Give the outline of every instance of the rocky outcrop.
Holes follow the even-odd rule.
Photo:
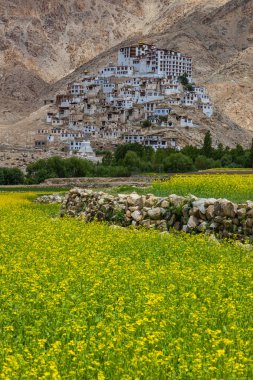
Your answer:
[[[102,221],[107,221],[125,227],[130,225],[156,229],[163,231],[167,231],[172,228],[179,231],[181,230],[187,233],[213,233],[220,237],[238,239],[244,241],[253,241],[253,202],[248,201],[244,204],[236,204],[224,199],[216,199],[212,198],[204,199],[197,198],[192,195],[186,197],[178,196],[173,194],[163,198],[155,196],[151,194],[141,196],[136,193],[128,194],[121,194],[115,196],[102,192],[94,192],[91,190],[75,188],[70,191],[66,196],[63,202],[61,212],[61,216],[70,215],[68,216],[77,217],[88,222],[95,220]]]

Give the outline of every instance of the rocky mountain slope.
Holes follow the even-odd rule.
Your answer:
[[[39,0],[0,0],[0,95],[2,100],[0,104],[0,124],[11,124],[41,107],[43,98],[53,96],[64,88],[67,82],[78,77],[86,66],[95,69],[110,61],[114,61],[117,47],[130,42],[136,42],[140,39],[153,43],[161,47],[168,47],[188,53],[194,58],[194,77],[198,83],[205,83],[219,112],[236,125],[244,130],[253,131],[252,117],[253,113],[252,99],[253,79],[253,0],[123,0],[119,3],[115,0]]]

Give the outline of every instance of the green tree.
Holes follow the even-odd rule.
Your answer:
[[[103,165],[112,165],[113,161],[113,155],[111,151],[106,151],[103,157],[102,161]]]
[[[145,128],[151,127],[152,125],[152,123],[148,120],[146,120],[142,122],[142,126]]]
[[[253,167],[253,139],[252,137],[251,145],[249,151],[249,159],[251,163],[251,167]]]
[[[228,153],[227,153],[223,155],[221,159],[221,163],[222,167],[231,167],[232,163],[232,155]]]
[[[178,77],[178,81],[184,86],[187,86],[189,83],[188,75],[189,74],[185,73],[183,74]]]
[[[132,170],[133,172],[138,171],[141,162],[139,157],[138,156],[136,152],[132,151],[128,151],[125,156],[124,161],[124,165]]]
[[[186,146],[181,150],[181,154],[182,153],[188,156],[193,160],[195,160],[197,156],[198,157],[201,153],[201,149],[198,149],[197,147],[190,145]]]
[[[207,131],[205,135],[202,151],[204,156],[208,157],[208,158],[212,156],[213,149],[212,148],[212,139],[210,131]]]
[[[63,161],[65,161],[65,168],[66,176],[67,178],[74,177],[84,177],[93,176],[95,169],[95,164],[90,161],[85,159],[81,159],[76,157],[72,157]]]
[[[12,185],[23,184],[25,179],[23,172],[18,168],[0,168],[0,184],[5,185]]]
[[[219,143],[217,149],[213,150],[213,158],[216,159],[221,159],[221,158],[224,154],[224,147],[222,143]]]
[[[187,156],[180,152],[181,153],[174,153],[164,160],[164,169],[168,172],[185,172],[193,170],[193,162],[191,158]]]
[[[217,163],[219,167],[219,162],[214,160],[211,158],[207,158],[206,156],[200,155],[196,158],[195,163],[195,165],[196,169],[201,170],[203,170],[217,167]]]

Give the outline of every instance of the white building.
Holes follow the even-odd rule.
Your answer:
[[[123,139],[125,143],[144,143],[145,136],[137,133],[133,134],[128,134],[124,135]]]
[[[181,117],[180,122],[181,127],[194,127],[193,120],[187,117]]]
[[[134,73],[133,67],[126,65],[121,65],[117,66],[109,65],[108,67],[104,67],[99,73],[100,76],[103,77],[110,77],[114,76],[119,77],[132,77]]]
[[[55,114],[53,112],[49,112],[47,113],[46,122],[48,124],[52,124],[52,120]]]
[[[198,100],[198,95],[193,92],[186,92],[183,97],[181,101],[182,105],[189,106],[195,106],[197,104]]]
[[[116,128],[104,128],[106,129],[101,129],[100,133],[100,137],[106,140],[112,140],[119,139],[122,135],[122,133],[120,129]]]
[[[147,44],[143,43],[139,43],[138,45],[129,46],[120,49],[118,53],[118,64],[125,66],[133,66],[136,72],[138,72],[141,74],[152,74],[162,78],[166,77],[177,78],[185,73],[187,73],[190,83],[192,80],[192,58],[184,54],[170,50],[164,49],[159,49],[152,45]]]
[[[74,95],[80,95],[84,93],[84,87],[81,83],[73,82],[68,85],[68,93]]]
[[[87,134],[95,135],[98,131],[97,127],[94,125],[85,125],[82,129],[83,132]]]
[[[60,118],[54,116],[53,118],[52,116],[52,125],[55,126],[62,126],[64,124],[62,119],[58,119]]]
[[[179,94],[181,92],[179,84],[172,84],[168,85],[165,85],[163,88],[163,92],[165,96],[167,96],[175,94]]]
[[[171,113],[172,109],[169,107],[156,107],[155,112],[154,110],[154,115],[159,116],[167,116]]]
[[[210,103],[210,99],[208,95],[206,94],[200,94],[199,96],[198,94],[199,99],[202,103],[206,103],[204,104]]]
[[[164,96],[158,91],[154,90],[150,90],[146,91],[140,91],[140,95],[138,99],[137,104],[141,104],[154,101],[163,100],[164,100]]]
[[[213,105],[210,103],[206,103],[208,104],[199,104],[198,108],[208,117],[210,117],[208,118],[212,117],[213,113]]]
[[[201,95],[206,94],[206,89],[203,87],[201,87],[193,86],[193,89],[196,94]]]
[[[162,136],[158,134],[148,134],[146,135],[138,133],[133,133],[135,134],[125,134],[123,138],[125,144],[126,143],[137,143],[141,144],[145,146],[151,147],[156,150],[160,148],[161,149],[165,149],[169,147],[176,148],[177,144],[177,142],[175,138],[165,138]]]
[[[103,93],[110,93],[114,91],[116,89],[116,85],[113,83],[104,83],[102,86]]]
[[[133,103],[134,105],[133,99],[130,97],[115,97],[117,98],[112,98],[109,103],[114,107],[116,108],[129,109],[133,108]]]

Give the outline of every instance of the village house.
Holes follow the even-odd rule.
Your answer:
[[[53,116],[52,119],[52,126],[60,126],[64,125],[64,121],[63,119],[56,116]]]
[[[52,124],[52,120],[55,115],[56,114],[52,112],[48,112],[47,114],[46,121],[47,124]]]
[[[99,133],[100,137],[101,138],[105,140],[115,140],[121,138],[122,134],[122,131],[118,128],[117,127],[113,128],[108,127],[106,128],[101,128]]]
[[[153,116],[149,116],[148,119],[151,123],[152,124],[158,126],[162,128],[173,128],[174,126],[174,124],[172,120],[167,120],[169,119],[163,120],[158,116],[154,115]]]
[[[124,134],[123,139],[124,143],[139,143],[145,146],[150,147],[151,147],[156,150],[159,149],[165,149],[169,147],[174,148],[176,148],[177,144],[177,139],[174,137],[170,137],[168,138],[164,137],[162,133],[156,133],[158,132],[150,133],[140,132],[142,131],[132,134]]]
[[[41,137],[38,139],[39,138],[35,138],[35,148],[37,149],[41,149],[46,148],[48,141],[47,142],[47,137],[43,136],[45,137]]]
[[[196,106],[197,103],[199,98],[198,95],[193,92],[186,92],[181,100],[181,104],[185,106]]]
[[[155,108],[154,113],[155,116],[160,116],[165,117],[169,115],[171,113],[172,109],[170,107],[164,106],[159,106]]]
[[[200,104],[198,105],[198,109],[200,109],[206,116],[210,118],[211,116],[212,118],[213,112],[213,105],[210,103],[205,104],[204,102],[204,104]]]
[[[50,133],[50,130],[48,129],[41,128],[43,129],[38,129],[37,132],[37,134],[46,134]]]
[[[194,127],[193,121],[192,119],[185,116],[183,116],[182,118],[181,116],[180,123],[181,127]]]

